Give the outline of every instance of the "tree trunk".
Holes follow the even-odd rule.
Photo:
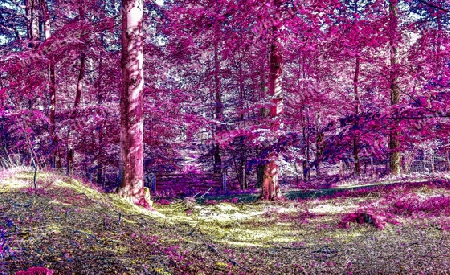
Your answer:
[[[320,169],[320,163],[322,159],[323,151],[324,147],[323,144],[324,140],[324,136],[323,132],[319,132],[317,133],[316,142],[316,158],[315,163],[316,175],[317,177],[321,176]]]
[[[81,100],[83,85],[83,81],[85,73],[86,59],[85,49],[82,49],[80,56],[80,68],[77,80],[77,87],[76,94],[72,111],[71,116],[71,122],[72,126],[77,124],[76,121],[78,112],[78,108],[80,104]],[[69,175],[73,172],[74,163],[74,151],[72,142],[71,131],[73,129],[69,129],[67,149],[66,156],[67,163],[66,164],[66,174]],[[78,3],[79,10],[80,20],[84,20],[85,16],[83,0],[79,0]]]
[[[50,141],[51,145],[50,158],[51,166],[54,167],[56,166],[57,152],[58,142],[56,134],[56,88],[55,71],[55,67],[52,61],[49,67],[50,78],[49,91],[50,100],[49,107],[49,129]]]
[[[55,115],[56,109],[56,90],[55,69],[55,65],[53,60],[51,58],[49,68],[49,96],[50,100],[49,105],[49,126],[50,148],[50,155],[49,160],[51,167],[55,168],[57,161],[57,139],[55,131],[56,129]],[[45,40],[48,40],[51,36],[50,19],[50,15],[46,4],[46,0],[41,0],[41,7],[43,18],[44,34]]]
[[[214,70],[215,88],[214,86],[215,92],[215,118],[219,124],[216,128],[216,137],[218,132],[223,130],[221,125],[222,121],[223,113],[223,109],[221,95],[220,71],[219,50],[219,42],[220,41],[216,40],[214,51]],[[214,152],[214,174],[220,174],[222,169],[221,157],[220,152],[220,146],[216,142]],[[215,28],[216,34],[220,31],[218,23],[216,23]]]
[[[265,58],[261,58],[263,64],[260,64],[260,69],[259,73],[260,79],[259,85],[260,87],[258,95],[258,101],[262,101],[266,96],[266,82],[265,78],[266,72],[264,68],[264,63],[266,62]],[[260,163],[257,166],[257,181],[256,186],[257,188],[261,188],[263,183],[264,173],[264,165]],[[264,108],[260,108],[259,116],[264,119],[267,115],[267,111],[266,108],[262,107]]]
[[[354,81],[353,81],[355,101],[355,121],[354,128],[355,126],[355,131],[353,139],[353,152],[355,164],[355,173],[358,177],[361,173],[361,167],[359,155],[359,151],[360,129],[359,121],[360,107],[360,98],[358,90],[358,81],[360,69],[360,57],[359,55],[356,57],[355,66]]]
[[[398,71],[396,67],[398,63],[397,60],[397,46],[398,42],[397,25],[398,27],[397,19],[397,0],[389,0],[389,27],[390,49],[390,78],[391,100],[391,106],[393,107],[400,102],[400,90],[398,86]],[[401,157],[398,128],[399,124],[399,119],[395,118],[397,116],[396,112],[393,112],[392,115],[394,117],[393,124],[390,131],[389,138],[389,146],[390,158],[389,163],[390,173],[394,175],[400,174],[401,170]]]
[[[103,186],[104,181],[103,180],[103,132],[105,127],[106,127],[105,123],[102,123],[102,125],[97,127],[98,142],[97,149],[97,183],[101,186]],[[97,102],[98,106],[102,106],[103,100],[101,89],[101,85],[103,64],[103,60],[104,59],[100,58],[99,63],[99,69],[98,67],[99,74],[98,78],[95,83],[95,89],[97,92]]]
[[[26,13],[28,24],[29,47],[32,48],[36,48],[39,46],[40,42],[40,38],[39,17],[39,11],[40,7],[39,0],[27,0],[26,3]]]
[[[305,141],[306,145],[304,155],[305,153],[305,159],[304,159],[302,164],[303,172],[303,180],[305,181],[309,181],[310,179],[310,149],[309,136],[307,133],[306,129],[306,125],[303,125],[302,128],[302,136]],[[305,120],[303,118],[303,123],[306,124]]]
[[[245,109],[244,111],[245,105],[245,94],[244,79],[242,65],[244,57],[244,54],[241,50],[240,57],[238,61],[239,75],[238,81],[239,81],[238,85],[239,89],[239,110],[240,114],[239,118],[240,124],[239,124],[241,128],[245,128]],[[241,164],[240,171],[240,177],[239,181],[240,181],[241,190],[244,190],[248,188],[247,180],[246,175],[246,167],[247,159],[245,142],[245,138],[243,135],[240,139],[240,160],[241,158],[240,166]]]
[[[81,98],[83,86],[83,80],[85,72],[85,68],[86,58],[84,51],[80,57],[80,69],[77,81],[77,89],[74,103],[71,115],[71,123],[73,126],[76,122],[78,112],[78,108],[81,101]],[[67,149],[66,164],[66,174],[69,175],[73,172],[74,162],[73,164],[74,158],[73,159],[74,153],[71,134],[72,130],[73,129],[69,129]]]
[[[272,104],[270,111],[270,116],[273,120],[270,131],[277,132],[278,128],[278,118],[282,111],[282,54],[280,50],[281,43],[280,42],[280,26],[278,25],[281,20],[281,13],[280,9],[282,0],[274,0],[275,14],[274,24],[272,28],[273,36],[270,53],[270,68],[269,91],[269,96],[271,96]],[[278,159],[278,153],[273,152],[269,154],[268,163],[265,164],[263,181],[261,193],[261,198],[264,200],[279,200],[282,196],[279,184],[279,168],[277,163]]]
[[[138,203],[145,199],[143,160],[143,87],[144,83],[143,74],[143,0],[122,0],[122,57],[121,61],[122,73],[122,88],[120,96],[120,130],[121,152],[121,181],[118,192],[120,196],[131,199],[133,202]]]

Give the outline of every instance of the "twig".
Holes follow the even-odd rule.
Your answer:
[[[208,194],[212,187],[211,187],[199,198],[203,199],[206,194]]]

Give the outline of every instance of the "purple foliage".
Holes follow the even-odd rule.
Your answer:
[[[162,205],[169,205],[172,203],[170,201],[165,199],[162,199],[158,201],[155,203]]]
[[[435,216],[443,214],[450,214],[450,197],[433,197],[423,200],[422,201],[418,195],[413,194],[407,198],[402,198],[398,200],[394,203],[390,209],[390,212],[400,215],[410,216],[416,213],[420,212],[425,213],[431,216]]]
[[[205,200],[205,204],[208,205],[216,205],[218,202],[215,200],[207,200],[209,199]]]
[[[14,274],[16,275],[53,275],[54,271],[50,269],[44,268],[46,267],[32,267],[25,271],[19,271]]]

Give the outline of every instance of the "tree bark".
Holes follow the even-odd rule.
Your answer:
[[[360,68],[360,57],[359,54],[356,58],[355,63],[355,69],[353,85],[354,86],[355,106],[355,121],[354,128],[355,126],[355,131],[353,139],[353,152],[355,164],[355,173],[358,177],[361,173],[361,167],[359,155],[360,126],[359,122],[360,106],[360,97],[358,89],[358,84]]]
[[[303,172],[303,180],[305,181],[309,181],[310,179],[310,146],[309,135],[306,130],[306,129],[309,124],[309,119],[305,120],[304,116],[302,116],[302,124],[303,122],[302,131],[302,137],[305,142],[305,150],[304,155],[305,153],[305,159],[304,159],[302,164]],[[306,116],[309,115],[305,113]]]
[[[278,128],[278,118],[282,111],[282,54],[280,48],[280,32],[281,13],[280,9],[282,0],[274,0],[274,6],[276,10],[274,18],[275,17],[272,29],[273,33],[273,39],[271,43],[270,60],[269,96],[271,96],[272,102],[270,110],[270,116],[272,119],[272,124],[270,127],[272,132],[277,132]],[[265,164],[261,198],[264,200],[279,200],[282,196],[279,184],[279,174],[278,157],[278,153],[274,152],[269,154],[268,163]]]
[[[28,21],[28,25],[29,47],[32,48],[36,48],[39,46],[40,42],[39,14],[40,6],[39,0],[26,0],[26,14]]]
[[[323,146],[324,140],[324,134],[325,133],[317,131],[316,144],[316,158],[315,163],[316,175],[317,177],[321,176],[320,168],[320,164],[322,160],[324,145]]]
[[[221,125],[223,117],[223,109],[221,95],[220,71],[219,48],[219,42],[216,38],[214,49],[214,80],[215,88],[214,86],[215,94],[215,118],[218,124],[215,128],[215,136],[217,136],[217,133],[223,130]],[[214,167],[213,169],[215,174],[220,174],[222,169],[222,165],[220,151],[220,146],[216,141],[214,151]],[[220,27],[216,21],[215,28],[215,32],[219,34]]]
[[[242,65],[244,57],[244,52],[240,52],[240,57],[238,62],[239,74],[238,82],[239,92],[239,108],[240,114],[239,119],[241,128],[245,128],[245,109],[244,111],[245,105],[245,94],[244,79]],[[241,164],[239,175],[239,179],[241,190],[244,190],[248,188],[247,180],[246,175],[246,167],[247,159],[245,142],[245,138],[243,135],[240,139],[240,160],[241,158],[240,166]]]
[[[400,102],[400,91],[398,84],[397,55],[398,34],[397,33],[398,22],[397,13],[397,0],[389,0],[389,22],[390,66],[390,78],[391,100],[391,106],[393,107]],[[399,125],[399,119],[395,118],[398,114],[393,113],[394,120],[390,131],[389,138],[389,149],[390,155],[389,166],[391,174],[396,175],[400,174],[401,170],[401,157],[399,137],[398,127]]]
[[[120,196],[131,199],[135,204],[145,199],[143,161],[143,87],[144,83],[143,74],[143,0],[122,0],[122,57],[121,61],[122,73],[122,88],[120,96],[120,130],[121,152],[121,182],[118,191]]]
[[[97,183],[102,186],[104,182],[103,177],[103,135],[104,129],[106,126],[104,122],[103,125],[99,126],[97,129],[98,136],[97,155]],[[102,106],[103,102],[103,99],[101,89],[102,72],[103,66],[103,60],[104,59],[100,58],[98,71],[99,75],[98,78],[95,83],[95,89],[97,92],[97,102],[98,106]]]
[[[56,108],[56,88],[55,71],[55,67],[54,60],[51,58],[49,68],[49,96],[50,100],[49,105],[49,125],[50,147],[50,164],[54,169],[57,165],[57,147],[56,124],[55,118]],[[41,8],[43,16],[44,24],[44,34],[45,40],[48,40],[51,36],[50,15],[47,7],[46,0],[41,0]]]

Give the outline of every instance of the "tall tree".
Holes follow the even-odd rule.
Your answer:
[[[282,111],[282,64],[281,39],[280,34],[282,22],[281,13],[281,0],[274,0],[275,16],[272,27],[272,39],[270,47],[270,58],[269,93],[271,100],[270,116],[271,120],[270,131],[277,133],[279,126],[279,116]],[[263,181],[261,191],[261,198],[264,200],[276,200],[282,197],[282,196],[279,184],[279,175],[278,154],[275,152],[271,152],[269,156],[268,163],[265,163]]]
[[[398,21],[397,8],[398,0],[389,0],[389,21],[388,30],[390,53],[390,73],[389,77],[390,87],[390,102],[392,107],[395,108],[400,101],[400,90],[398,84],[398,74],[397,47],[399,38],[398,35]],[[398,112],[394,112],[393,115],[394,119],[389,134],[389,150],[390,154],[389,158],[390,168],[390,173],[396,175],[400,174],[401,170],[401,157],[399,137],[399,119],[396,117]]]
[[[51,167],[55,167],[57,160],[57,147],[56,124],[55,116],[56,108],[56,90],[55,67],[55,63],[53,59],[54,58],[50,58],[50,62],[48,70],[49,72],[49,116],[48,114],[49,122],[50,153],[49,160]],[[50,14],[48,10],[47,4],[47,0],[41,0],[41,6],[43,22],[44,30],[44,34],[45,40],[50,39],[51,35],[51,29]]]
[[[122,0],[122,58],[121,62],[122,72],[122,89],[120,95],[120,132],[121,154],[121,183],[118,191],[121,196],[129,198],[136,202],[144,198],[145,194],[143,178],[143,96],[144,81],[143,76],[143,11],[144,9],[143,0]]]

